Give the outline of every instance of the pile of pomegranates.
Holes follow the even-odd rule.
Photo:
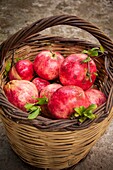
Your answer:
[[[48,117],[52,119],[68,119],[73,117],[78,119],[81,122],[89,118],[92,119],[96,116],[92,113],[97,107],[106,102],[106,97],[102,91],[93,88],[93,85],[96,79],[97,73],[97,68],[95,63],[93,59],[87,54],[82,53],[76,54],[71,54],[65,58],[58,52],[46,50],[43,51],[39,52],[33,62],[27,59],[23,59],[16,62],[9,70],[8,75],[9,81],[4,86],[4,91],[9,101],[14,105],[27,113],[29,113],[28,116],[29,119],[34,119],[40,114],[44,116]]]

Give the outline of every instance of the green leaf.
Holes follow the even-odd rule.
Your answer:
[[[99,54],[99,52],[104,53],[105,51],[105,50],[102,45],[98,48],[99,47],[95,47],[88,50],[83,50],[82,53],[87,54],[90,56],[98,56]]]
[[[97,105],[96,104],[92,104],[87,108],[86,109],[84,112],[84,116],[90,119],[94,119],[95,118],[95,114],[94,116],[93,112],[97,107]]]
[[[44,97],[42,98],[37,98],[38,102],[35,104],[42,105],[49,103],[48,102],[48,98]]]
[[[97,107],[97,105],[95,104],[91,104],[90,106],[86,108],[83,106],[78,107],[74,108],[75,112],[73,116],[77,118],[78,118],[79,122],[83,123],[87,118],[91,119],[91,120],[97,117],[95,116],[97,115],[93,114],[93,112]]]
[[[81,114],[80,109],[79,107],[73,109],[77,112],[75,113],[78,113],[80,115]]]
[[[85,58],[87,59],[82,60],[83,63],[86,63],[90,61],[90,57]]]
[[[83,106],[80,106],[79,108],[81,113],[82,113],[87,109]]]
[[[88,110],[86,109],[84,113],[84,116],[87,116],[92,114],[92,110]]]
[[[34,111],[37,110],[38,106],[32,106],[30,109],[30,111]]]
[[[28,111],[35,105],[31,103],[26,103],[28,104],[24,104],[26,105],[24,106],[27,110]]]
[[[94,116],[93,117],[94,113],[93,115],[92,111],[86,111],[85,113],[84,111],[84,116],[90,119],[92,119]]]
[[[90,51],[89,55],[92,56],[98,56],[98,51]]]
[[[23,59],[21,58],[16,58],[17,59],[15,59],[17,63],[19,61]]]
[[[92,114],[87,115],[88,118],[92,120],[96,118],[96,115],[92,113]]]
[[[91,104],[87,109],[87,110],[91,110],[94,111],[97,107],[97,105],[95,104]]]
[[[7,61],[5,69],[6,72],[9,72],[11,67],[11,62],[9,61]]]
[[[36,110],[30,114],[28,115],[28,119],[32,120],[33,119],[34,119],[40,114],[41,108],[39,107],[38,106],[37,110]]]
[[[83,50],[82,53],[84,54],[88,54],[88,50]]]
[[[99,50],[99,48],[97,47],[95,47],[90,50],[92,51]]]
[[[75,118],[76,117],[79,117],[79,114],[78,113],[74,113]]]
[[[81,117],[80,119],[79,117],[79,122],[82,123],[86,120],[86,117]]]
[[[87,54],[90,56],[98,56],[99,48],[98,47],[94,47],[94,48],[87,50],[83,50],[82,53]]]
[[[103,54],[105,51],[105,50],[101,44],[100,49],[100,50]]]
[[[82,116],[82,114],[85,110],[85,107],[83,106],[79,106],[81,107],[77,107],[73,109],[77,112],[75,113],[78,113],[79,116]]]

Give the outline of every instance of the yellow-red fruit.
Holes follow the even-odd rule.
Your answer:
[[[9,82],[4,86],[4,90],[7,97],[9,101],[10,102],[14,105],[20,109],[24,111],[26,111],[25,106],[25,104],[30,103],[34,103],[38,100],[35,99],[39,97],[39,95],[36,87],[32,82],[25,80],[13,80]]]
[[[10,70],[9,75],[9,79],[12,80],[29,80],[29,81],[33,78],[34,74],[34,72],[33,63],[29,60],[21,60],[17,62]]]

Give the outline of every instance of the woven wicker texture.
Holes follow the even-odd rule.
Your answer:
[[[87,155],[91,148],[95,143],[99,137],[103,134],[107,127],[113,116],[113,60],[113,43],[100,29],[93,25],[75,16],[60,15],[62,16],[55,16],[41,19],[29,26],[19,31],[1,44],[0,49],[0,67],[1,71],[0,76],[1,85],[0,90],[0,105],[2,109],[1,114],[2,119],[5,126],[8,138],[11,145],[14,150],[22,159],[28,163],[37,167],[43,168],[47,168],[60,169],[67,168],[75,164]],[[26,112],[21,111],[9,102],[6,97],[3,90],[3,85],[7,82],[7,78],[4,74],[5,70],[5,64],[7,60],[12,61],[12,66],[15,59],[19,57],[29,58],[32,61],[40,50],[48,49],[51,50],[58,51],[66,57],[70,54],[82,52],[83,49],[88,49],[99,46],[89,42],[77,39],[65,38],[57,36],[45,36],[40,34],[41,31],[53,26],[59,25],[68,25],[80,28],[87,31],[97,38],[100,43],[105,49],[105,53],[99,56],[94,58],[98,71],[98,76],[96,80],[95,85],[105,93],[107,97],[107,102],[102,105],[95,110],[95,114],[97,115],[97,118],[93,120],[86,120],[83,124],[78,124],[77,119],[69,120],[71,119],[58,120],[54,120],[40,116],[39,116],[34,120],[28,120]]]

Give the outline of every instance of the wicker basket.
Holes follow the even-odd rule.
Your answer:
[[[7,136],[13,150],[18,154],[21,159],[30,164],[36,167],[42,168],[59,169],[68,168],[76,164],[87,155],[90,150],[95,143],[104,132],[112,119],[113,115],[113,42],[102,32],[98,28],[91,24],[75,16],[62,15],[60,16],[54,16],[38,20],[38,21],[27,27],[19,31],[1,44],[0,49],[0,67],[1,71],[0,76],[1,85],[0,90],[0,102],[1,110],[0,114],[6,130]],[[107,102],[102,105],[95,110],[95,114],[97,115],[97,118],[93,120],[87,120],[83,123],[79,125],[75,119],[54,120],[40,116],[33,120],[28,120],[26,113],[20,110],[10,103],[7,99],[5,95],[3,90],[3,86],[7,81],[7,76],[4,76],[5,68],[7,59],[14,62],[15,58],[19,57],[23,57],[28,58],[32,61],[38,52],[44,49],[49,49],[53,50],[58,51],[65,56],[65,57],[71,53],[80,52],[84,49],[87,49],[98,46],[89,42],[77,39],[65,38],[57,36],[42,36],[39,32],[45,29],[57,25],[68,25],[81,28],[81,29],[85,30],[94,36],[106,50],[102,55],[94,59],[96,63],[98,70],[99,75],[96,80],[95,84],[106,94],[107,98]]]

